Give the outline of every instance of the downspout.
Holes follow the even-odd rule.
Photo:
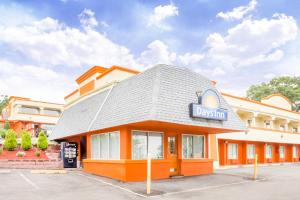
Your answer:
[[[108,92],[104,100],[100,106],[95,116],[88,127],[88,131],[87,129],[88,133],[90,131],[93,124],[95,122],[101,111],[109,96],[111,92],[115,85],[114,83]]]

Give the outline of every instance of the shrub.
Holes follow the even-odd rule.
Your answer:
[[[0,157],[2,155],[3,151],[3,146],[0,146]]]
[[[35,153],[36,158],[37,157],[40,157],[41,155],[41,153],[38,149]]]
[[[45,135],[44,131],[41,131],[39,134],[37,143],[37,147],[42,150],[44,150],[48,148],[48,140],[46,134]]]
[[[6,149],[10,151],[14,150],[17,146],[17,143],[16,134],[13,130],[9,129],[6,133],[4,145],[5,149]]]
[[[9,130],[10,129],[10,125],[8,121],[5,121],[4,129],[7,130]]]
[[[19,151],[16,153],[17,158],[18,157],[23,157],[27,154],[25,152]]]
[[[4,139],[6,134],[6,130],[4,129],[0,129],[0,137]]]
[[[31,135],[28,131],[22,131],[21,136],[21,145],[22,149],[26,151],[32,148]]]

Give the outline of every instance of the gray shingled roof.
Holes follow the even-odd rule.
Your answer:
[[[62,116],[53,132],[52,137],[54,139],[81,133],[87,132],[90,124],[95,116],[96,118],[91,125],[91,130],[97,130],[110,127],[142,121],[151,120],[208,127],[237,130],[245,130],[245,125],[219,93],[222,108],[228,109],[228,121],[217,121],[201,119],[196,119],[190,118],[188,104],[197,102],[197,98],[195,92],[200,90],[204,91],[208,89],[216,90],[210,80],[201,75],[186,68],[164,65],[158,65],[139,74],[125,80],[116,85],[108,96],[100,112],[96,115],[96,113],[108,92],[107,90],[91,97],[75,105],[64,111]]]

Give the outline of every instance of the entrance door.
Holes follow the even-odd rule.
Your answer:
[[[177,136],[168,136],[168,158],[170,161],[170,174],[171,176],[178,175],[179,171],[178,166],[178,155],[177,140]]]

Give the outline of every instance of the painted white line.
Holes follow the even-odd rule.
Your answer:
[[[19,172],[19,175],[28,183],[36,189],[40,189],[39,188],[36,184],[26,177],[23,173]]]
[[[235,185],[247,183],[252,182],[257,182],[265,180],[266,179],[261,179],[257,180],[248,180],[244,181],[236,182],[225,184],[213,186],[207,186],[198,188],[194,188],[186,190],[179,191],[175,192],[171,192],[160,195],[149,196],[152,198],[155,197],[160,197],[172,195],[183,193],[186,193],[196,191],[200,191],[214,189],[230,186]]]
[[[147,196],[145,195],[140,194],[126,188],[124,188],[120,186],[104,181],[97,178],[92,177],[82,174],[78,173],[76,174],[90,179],[93,180],[97,181],[115,188],[120,189],[129,193],[145,198],[147,198]]]

